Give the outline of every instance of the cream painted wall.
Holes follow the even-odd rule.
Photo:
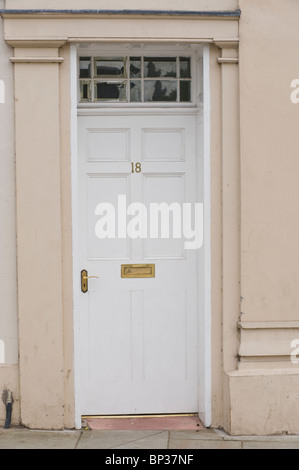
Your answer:
[[[50,57],[51,63],[24,63],[20,62],[15,65],[16,159],[18,245],[18,284],[20,348],[20,379],[22,423],[26,426],[36,428],[40,427],[41,417],[46,428],[56,429],[64,426],[65,380],[63,338],[64,332],[62,274],[61,168],[60,149],[60,117],[59,112],[60,90],[59,62],[54,62],[58,56],[58,50],[54,48],[52,52],[41,48],[37,53]],[[15,50],[15,57],[22,57],[28,50]],[[29,50],[29,55],[34,55],[35,50]]]
[[[25,9],[29,8],[42,9],[112,9],[147,9],[152,10],[156,9],[161,10],[189,10],[202,11],[206,10],[210,11],[217,10],[233,10],[238,8],[238,0],[232,0],[164,0],[162,4],[160,0],[133,0],[128,1],[124,0],[65,0],[62,3],[61,0],[51,0],[51,2],[44,0],[6,0],[6,8],[10,9]]]
[[[16,364],[18,360],[17,312],[16,257],[16,234],[15,211],[15,169],[14,146],[14,111],[13,88],[13,67],[8,58],[12,55],[12,49],[4,42],[3,35],[3,21],[0,17],[0,79],[4,84],[4,102],[0,103],[0,340],[4,341],[5,345],[5,364]],[[0,0],[0,9],[4,2]]]
[[[299,77],[298,51],[299,47],[298,22],[299,18],[299,3],[295,0],[239,0],[243,18],[240,24],[240,82],[241,112],[241,157],[242,217],[242,266],[241,293],[243,297],[242,308],[242,321],[274,321],[298,320],[299,300],[299,225],[298,221],[299,181],[299,105],[292,104],[290,98],[291,91],[290,84],[292,80]]]
[[[13,68],[9,60],[13,50],[5,42],[3,36],[3,19],[0,17],[0,78],[2,85],[2,90],[0,104],[0,340],[3,347],[4,343],[4,357],[0,357],[0,397],[4,388],[13,391],[14,402],[12,424],[19,424],[19,400],[18,361],[18,334],[17,301],[16,258],[16,248],[15,179],[14,134]],[[5,415],[5,405],[0,400],[0,424],[4,423]],[[0,8],[4,7],[4,1],[0,0]]]

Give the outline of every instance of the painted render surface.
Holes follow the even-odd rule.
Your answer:
[[[3,16],[0,21],[0,338],[5,343],[5,357],[0,367],[0,395],[5,387],[14,392],[13,424],[22,423],[31,428],[58,429],[75,426],[72,281],[71,143],[70,136],[70,43],[97,39],[100,29],[102,41],[158,41],[207,42],[210,47],[211,138],[212,395],[212,426],[223,426],[230,434],[258,434],[299,433],[298,389],[299,383],[299,366],[291,362],[291,342],[299,337],[299,278],[298,274],[299,248],[299,226],[297,214],[299,162],[298,158],[299,138],[298,129],[299,105],[291,101],[291,82],[299,76],[297,60],[299,45],[298,27],[299,7],[297,0],[206,0],[182,2],[169,0],[163,3],[163,10],[232,11],[241,9],[241,17],[228,20],[211,18],[199,19],[184,18],[109,17],[61,15],[57,18],[44,15]],[[120,1],[66,0],[62,9],[161,9],[161,2]],[[49,3],[44,0],[0,0],[0,9],[49,9]],[[4,419],[5,407],[0,402],[0,426]],[[61,9],[61,2],[53,0],[50,8]],[[38,62],[41,57],[47,57],[48,63]],[[28,61],[28,57],[38,58],[37,63]]]
[[[2,345],[0,363],[0,383],[1,395],[4,388],[10,388],[14,390],[15,400],[15,408],[13,412],[13,422],[19,422],[19,409],[18,364],[18,330],[17,307],[17,273],[16,250],[16,218],[15,173],[14,130],[13,67],[9,60],[13,50],[5,43],[3,33],[3,21],[1,17],[0,24],[0,121],[0,242],[0,341]],[[1,412],[0,416],[3,417],[4,407],[1,402]],[[0,1],[0,8],[4,7],[4,1]]]

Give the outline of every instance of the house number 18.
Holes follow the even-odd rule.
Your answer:
[[[141,171],[141,164],[140,162],[136,162],[136,163],[133,162],[131,163],[132,169],[131,173],[140,173]]]

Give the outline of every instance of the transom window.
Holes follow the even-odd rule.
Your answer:
[[[190,103],[192,99],[191,92],[191,58],[178,56],[159,57],[141,56],[109,57],[102,57],[80,56],[79,63],[80,103],[92,103],[109,102],[132,103],[169,102]]]

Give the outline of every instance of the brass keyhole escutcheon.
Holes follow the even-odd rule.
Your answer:
[[[85,293],[88,291],[88,278],[87,274],[88,274],[86,270],[82,270],[81,273],[81,290],[84,294]]]
[[[88,291],[88,279],[93,278],[100,278],[97,276],[88,276],[88,274],[87,270],[82,270],[81,273],[81,290],[84,294],[85,293]]]

